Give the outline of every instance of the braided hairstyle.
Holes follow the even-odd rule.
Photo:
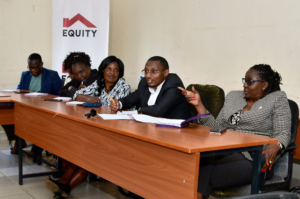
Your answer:
[[[114,62],[116,62],[118,64],[119,70],[119,79],[123,77],[124,75],[124,65],[122,61],[116,57],[114,56],[109,56],[103,60],[100,65],[98,69],[98,74],[97,83],[99,87],[98,90],[99,96],[100,96],[102,91],[105,87],[105,82],[103,72],[108,65]],[[108,92],[110,92],[114,87],[118,81],[117,81],[109,88]]]
[[[282,79],[280,74],[272,69],[270,65],[264,64],[259,64],[251,67],[250,69],[252,69],[258,72],[259,77],[263,80],[267,81],[269,83],[262,97],[262,98],[266,96],[268,94],[276,91],[280,91],[280,84],[282,84],[281,81]]]

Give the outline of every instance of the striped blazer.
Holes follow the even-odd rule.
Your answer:
[[[247,104],[246,100],[245,100],[243,91],[232,91],[227,94],[224,105],[216,119],[210,115],[206,117],[198,119],[198,123],[208,126],[218,126],[227,128],[232,130],[236,128],[235,131],[258,135],[260,135],[278,139],[286,148],[290,142],[291,132],[291,113],[288,101],[285,92],[281,91],[272,92],[263,98],[256,101],[251,108],[243,113],[240,120],[237,125],[232,125],[229,121],[230,116],[238,111],[243,109]],[[243,153],[247,159],[251,159],[249,154]]]

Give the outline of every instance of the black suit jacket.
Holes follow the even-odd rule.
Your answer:
[[[62,88],[60,90],[59,95],[61,96],[68,97],[72,97],[72,99],[74,95],[81,83],[82,82],[79,82],[74,78]],[[90,85],[96,81],[98,77],[98,71],[96,69],[92,69],[89,77],[86,81],[85,85],[86,87]],[[71,86],[73,86],[73,88],[69,90],[67,89]]]
[[[156,100],[155,105],[151,106],[147,105],[149,98],[151,94],[149,90],[149,87],[144,77],[140,82],[137,90],[126,97],[119,100],[122,104],[122,109],[128,109],[136,105],[138,110],[140,106],[140,112],[149,115],[153,116],[169,118],[174,119],[187,119],[191,117],[191,113],[190,111],[188,102],[177,87],[184,87],[184,86],[180,78],[175,74],[170,73],[166,79],[158,96]]]

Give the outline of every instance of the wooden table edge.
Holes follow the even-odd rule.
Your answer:
[[[211,151],[215,151],[227,149],[229,145],[223,147],[217,146],[219,147],[208,147],[203,150],[203,149],[199,150],[198,148],[193,149],[182,147],[176,146],[178,145],[168,144],[153,139],[145,138],[144,136],[140,136],[122,131],[113,129],[106,126],[84,120],[67,115],[61,114],[56,112],[26,104],[12,99],[10,102],[13,102],[20,105],[35,109],[36,110],[40,110],[47,113],[53,114],[53,118],[58,116],[76,121],[81,123],[86,124],[106,130],[123,135],[137,139],[148,142],[150,142],[157,145],[167,147],[171,149],[191,154],[191,153]],[[267,144],[276,143],[279,141],[276,139],[270,138],[270,139],[266,144],[266,141],[256,142],[258,143],[252,144],[244,144],[241,147],[237,146],[231,147],[232,149],[253,146],[257,146]]]

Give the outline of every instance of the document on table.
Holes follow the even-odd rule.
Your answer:
[[[0,97],[10,97],[10,95],[5,94],[1,94],[0,92]]]
[[[137,115],[138,114],[137,110],[133,111],[121,111],[123,112],[118,111],[117,114],[118,115]]]
[[[105,120],[132,120],[135,119],[131,116],[133,115],[128,115],[116,114],[98,114],[99,116]]]
[[[69,101],[73,99],[70,97],[55,97],[57,98],[53,98],[55,99],[65,101]]]
[[[15,92],[20,90],[13,90],[7,89],[5,90],[0,90],[0,92]]]
[[[99,116],[105,120],[132,120],[134,119],[132,115],[136,115],[139,113],[136,111],[124,111],[120,112],[117,112],[117,114],[98,114]]]
[[[162,119],[160,118],[158,118],[147,115],[139,114],[141,115],[132,115],[136,121],[142,122],[145,123],[155,123],[160,122],[158,121]]]
[[[76,105],[85,103],[86,102],[74,101],[70,101],[72,102],[67,102],[66,105]]]
[[[49,95],[46,93],[39,93],[36,92],[32,93],[28,93],[24,95],[26,96],[40,96]]]

